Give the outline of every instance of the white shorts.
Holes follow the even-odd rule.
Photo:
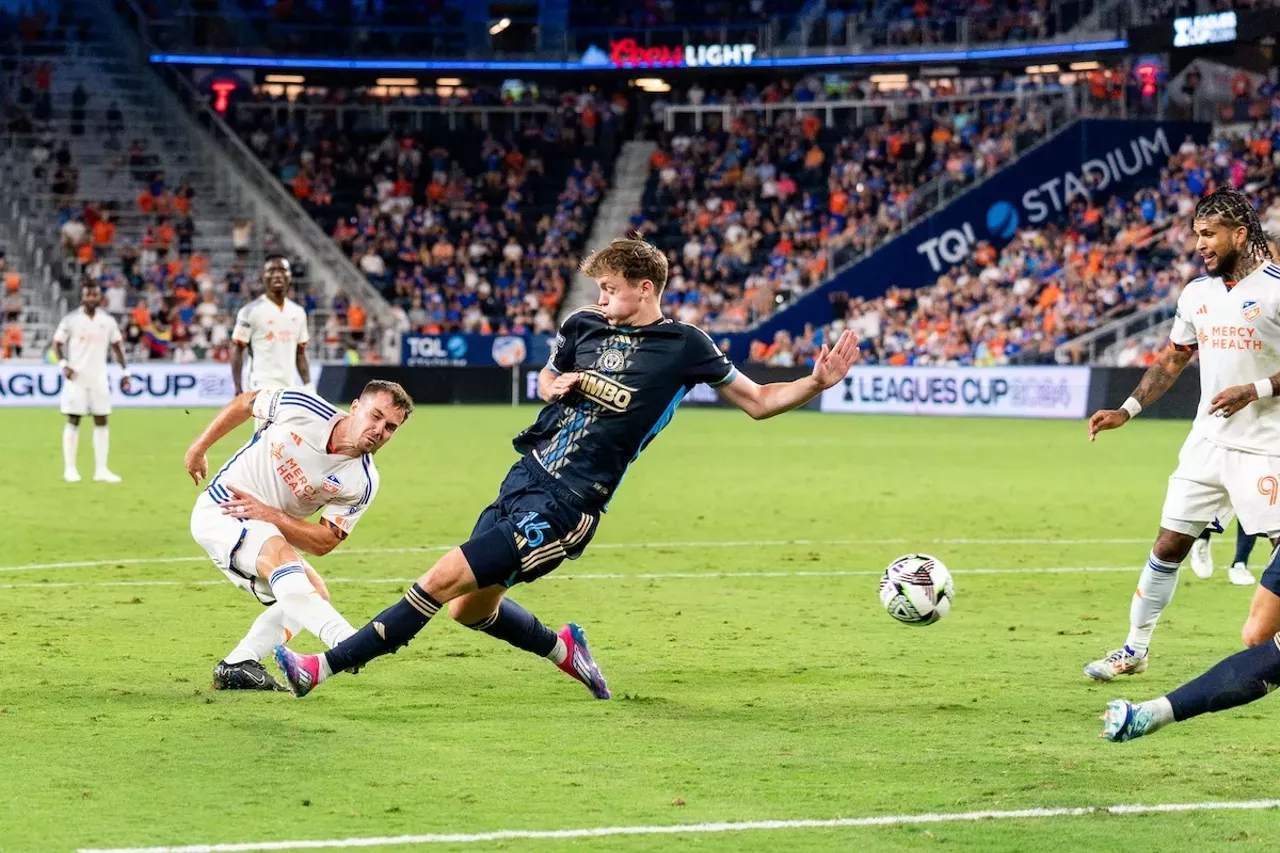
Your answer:
[[[1192,431],[1181,449],[1177,468],[1170,477],[1162,515],[1162,527],[1195,536],[1206,526],[1216,521],[1224,526],[1236,515],[1246,533],[1269,534],[1280,532],[1280,457],[1249,453],[1222,447]]]
[[[109,416],[112,410],[110,390],[107,382],[104,377],[101,381],[86,383],[69,379],[64,382],[61,398],[61,412],[67,415],[84,416],[88,415],[99,416]]]
[[[206,550],[214,564],[225,574],[232,583],[254,595],[261,603],[268,604],[275,601],[267,582],[256,574],[256,561],[263,546],[272,536],[283,536],[275,525],[255,520],[240,520],[224,514],[221,508],[205,490],[199,496],[193,509],[190,522],[192,535],[196,542]]]

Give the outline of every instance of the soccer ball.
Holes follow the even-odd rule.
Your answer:
[[[880,581],[879,593],[881,602],[891,616],[901,622],[914,625],[930,625],[942,619],[950,610],[954,593],[954,583],[950,572],[941,561],[929,555],[911,554],[896,559],[887,567]]]

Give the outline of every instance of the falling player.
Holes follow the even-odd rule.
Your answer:
[[[230,580],[268,606],[244,638],[214,669],[215,689],[279,689],[278,683],[261,667],[260,660],[303,627],[330,646],[353,633],[350,624],[330,605],[324,583],[299,554],[324,555],[345,540],[377,494],[379,478],[371,456],[388,442],[412,412],[412,401],[399,384],[374,380],[368,383],[347,414],[302,389],[266,390],[239,395],[221,411],[185,453],[185,468],[198,486],[208,473],[207,450],[223,437],[255,417],[256,433],[218,472],[196,500],[191,517],[191,534]],[[321,509],[318,522],[305,520]]]
[[[306,354],[306,346],[310,339],[306,313],[302,306],[286,297],[292,286],[291,263],[281,255],[268,256],[263,268],[264,295],[243,306],[237,315],[232,337],[233,342],[232,367],[235,395],[242,393],[244,354],[248,352],[250,360],[249,390],[278,389],[295,385],[295,368],[303,386],[310,385],[310,372]]]
[[[1101,431],[1119,428],[1162,395],[1174,383],[1198,347],[1200,354],[1201,406],[1169,482],[1160,529],[1131,603],[1129,635],[1124,646],[1085,667],[1086,675],[1101,682],[1147,670],[1151,635],[1162,611],[1173,597],[1179,566],[1202,530],[1217,519],[1228,520],[1234,512],[1246,533],[1265,534],[1274,542],[1280,531],[1280,415],[1275,397],[1280,388],[1280,267],[1272,262],[1257,214],[1247,197],[1232,189],[1219,189],[1200,201],[1194,213],[1196,248],[1210,273],[1189,283],[1180,294],[1170,343],[1120,409],[1095,412],[1088,427],[1091,442]],[[1274,552],[1255,593],[1241,636],[1247,646],[1268,642],[1280,629],[1280,567]]]
[[[598,521],[631,464],[669,422],[687,391],[702,382],[717,388],[723,397],[757,419],[772,417],[801,406],[844,378],[858,351],[857,338],[847,331],[832,348],[823,347],[810,376],[796,381],[760,386],[740,373],[701,329],[664,318],[659,304],[667,276],[667,261],[660,250],[640,239],[618,239],[583,262],[582,271],[599,286],[598,304],[569,315],[561,328],[550,360],[539,376],[539,391],[548,404],[514,443],[523,457],[513,465],[494,502],[482,512],[469,540],[441,557],[396,603],[324,655],[299,655],[279,645],[275,655],[294,694],[302,697],[331,674],[356,667],[407,644],[446,603],[453,619],[553,662],[585,685],[597,699],[609,699],[609,690],[578,626],[570,622],[557,635],[505,594],[514,584],[531,582],[584,552],[596,532]]]
[[[63,433],[64,480],[73,483],[82,481],[76,466],[80,418],[88,414],[94,417],[93,444],[95,463],[94,481],[118,484],[122,479],[108,469],[109,432],[108,419],[112,409],[111,397],[106,368],[108,348],[112,351],[123,371],[121,390],[128,393],[131,380],[122,347],[122,336],[117,323],[107,312],[98,310],[102,296],[98,283],[88,280],[81,287],[81,307],[60,320],[53,337],[54,350],[65,379],[61,399],[61,412],[68,416]]]

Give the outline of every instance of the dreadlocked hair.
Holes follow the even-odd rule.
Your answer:
[[[1268,241],[1255,208],[1247,196],[1237,190],[1223,187],[1218,189],[1201,199],[1195,208],[1195,219],[1218,217],[1224,226],[1231,229],[1242,227],[1247,228],[1247,243],[1245,254],[1258,263],[1272,259]]]

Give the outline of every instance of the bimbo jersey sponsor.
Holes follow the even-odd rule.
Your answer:
[[[1082,418],[1086,414],[1091,370],[1086,367],[869,367],[852,367],[844,380],[821,394],[821,411],[828,412],[1043,418]]]
[[[209,363],[181,365],[168,363],[147,364],[130,365],[132,377],[129,392],[121,388],[121,373],[117,365],[108,367],[108,381],[113,407],[217,406],[223,406],[235,396],[230,365]],[[65,380],[61,370],[56,365],[0,363],[0,406],[58,407]],[[314,364],[311,369],[313,381],[318,381],[322,368]]]

